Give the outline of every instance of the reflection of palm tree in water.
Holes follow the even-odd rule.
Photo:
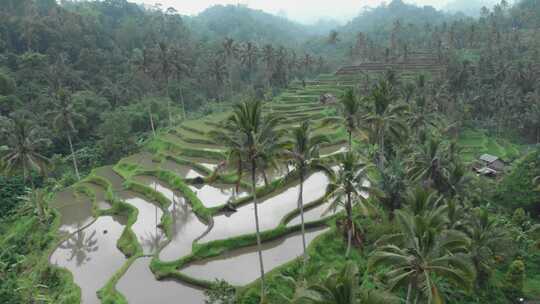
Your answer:
[[[164,242],[165,241],[165,237],[164,233],[160,230],[159,226],[158,211],[158,207],[156,204],[155,207],[154,231],[155,232],[146,232],[145,236],[141,236],[140,239],[142,246],[147,249],[149,253],[153,253],[157,251]],[[157,183],[154,182],[154,190],[157,194]]]
[[[66,250],[70,250],[70,256],[67,261],[77,260],[76,261],[77,266],[80,266],[86,262],[90,261],[91,259],[88,255],[93,252],[97,251],[99,247],[97,244],[98,242],[96,238],[96,230],[93,230],[88,236],[85,230],[79,230],[75,233],[67,240],[58,247]]]
[[[172,201],[173,203],[173,207],[171,212],[172,220],[172,235],[173,237],[179,234],[183,229],[188,221],[190,216],[190,212],[189,207],[186,201],[182,198],[175,196],[173,191],[173,197]]]

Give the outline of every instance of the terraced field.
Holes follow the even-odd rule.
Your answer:
[[[462,149],[462,156],[465,162],[471,162],[479,158],[481,155],[486,153],[497,156],[507,162],[513,161],[521,155],[520,147],[509,142],[503,139],[496,139],[487,135],[486,131],[478,130],[464,130],[460,135],[458,139],[458,143]]]
[[[247,181],[243,181],[238,192],[235,188],[235,177],[233,172],[214,171],[225,159],[225,149],[208,136],[208,132],[216,128],[231,113],[217,113],[198,120],[184,122],[171,130],[159,132],[158,136],[146,144],[143,152],[124,158],[117,165],[96,169],[81,182],[58,194],[53,204],[61,215],[63,225],[60,229],[66,237],[50,258],[50,262],[71,271],[75,281],[81,288],[82,302],[86,304],[103,303],[177,303],[181,298],[186,303],[204,303],[203,290],[209,287],[215,279],[225,279],[239,287],[246,286],[257,279],[257,265],[253,260],[256,251],[255,226]],[[257,190],[259,198],[265,263],[268,271],[292,260],[301,254],[301,244],[298,233],[300,228],[297,208],[298,180],[296,171],[284,167],[269,171],[267,183],[260,177]],[[320,79],[307,83],[305,87],[296,82],[273,101],[265,104],[264,112],[283,115],[286,119],[282,127],[288,131],[307,119],[312,120],[317,133],[326,135],[333,141],[322,149],[326,161],[331,162],[333,153],[341,153],[346,142],[345,133],[337,126],[321,126],[322,118],[335,110],[319,103],[319,96],[328,92],[338,96],[351,85],[332,75],[323,75]],[[327,225],[333,215],[323,214],[328,205],[324,200],[326,188],[330,181],[327,173],[313,169],[304,185],[304,193],[309,241],[315,242],[319,236],[329,229]],[[223,210],[229,200],[238,210],[231,214]],[[242,272],[230,271],[241,265],[251,265]]]
[[[170,130],[163,130],[146,144],[142,152],[125,158],[115,165],[96,169],[84,180],[57,195],[54,205],[61,214],[63,226],[59,229],[67,236],[50,258],[50,262],[71,271],[75,281],[81,288],[82,302],[86,304],[105,303],[155,303],[172,304],[181,299],[186,303],[204,303],[203,290],[210,287],[215,279],[225,279],[243,289],[257,279],[257,265],[253,260],[256,242],[253,213],[247,180],[242,181],[238,192],[235,188],[235,173],[215,169],[225,161],[226,150],[207,135],[212,129],[220,128],[220,123],[231,113],[223,112],[210,115],[198,120],[186,121]],[[301,244],[298,240],[299,223],[297,204],[298,186],[298,174],[284,165],[281,169],[269,170],[266,183],[262,177],[258,181],[257,193],[259,198],[265,263],[268,271],[292,260],[301,254]],[[283,115],[285,121],[280,127],[289,131],[306,119],[311,120],[317,133],[327,135],[332,141],[322,149],[323,159],[331,165],[334,154],[345,152],[346,134],[340,126],[323,126],[322,118],[335,112],[332,106],[319,104],[319,96],[329,93],[339,97],[348,88],[359,86],[365,77],[363,73],[341,73],[322,75],[315,80],[292,84],[279,96],[264,105],[264,112]],[[304,196],[309,240],[314,243],[326,231],[333,216],[325,213],[329,203],[324,200],[329,179],[328,173],[314,169],[306,180]],[[224,207],[230,201],[238,210],[230,214]],[[407,78],[412,74],[407,72],[398,76]],[[371,76],[375,79],[378,74],[374,72]]]

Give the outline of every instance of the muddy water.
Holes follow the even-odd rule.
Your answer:
[[[117,284],[117,290],[125,296],[130,304],[148,304],[152,303],[167,304],[178,304],[182,303],[189,304],[203,304],[205,299],[203,291],[189,285],[180,282],[168,280],[160,281],[156,280],[153,274],[150,270],[149,265],[152,258],[140,258],[133,263]]]
[[[81,194],[76,195],[73,189],[70,188],[58,193],[55,198],[52,206],[56,208],[61,215],[60,219],[61,223],[59,230],[64,233],[72,233],[90,223],[94,219],[92,213],[92,200],[85,195]]]
[[[111,207],[110,203],[106,200],[105,195],[105,188],[104,190],[101,186],[91,183],[85,183],[84,185],[92,190],[95,196],[95,202],[96,206],[100,209],[108,209]]]
[[[145,254],[151,254],[155,252],[167,241],[163,231],[158,226],[160,223],[163,213],[160,207],[140,197],[140,194],[128,191],[123,191],[118,193],[119,198],[138,209],[137,221],[132,225],[132,229],[139,241]]]
[[[162,165],[161,167],[162,169],[171,171],[177,174],[179,177],[184,178],[190,178],[203,177],[203,174],[200,173],[194,169],[188,166],[182,165],[170,160],[166,160]]]
[[[181,272],[196,278],[211,281],[218,279],[223,279],[234,285],[245,285],[257,279],[259,274],[257,246],[252,246],[241,249],[234,250],[224,255],[198,263],[194,263],[181,270]],[[302,243],[301,234],[297,233],[286,238],[266,243],[263,244],[263,257],[265,270],[269,271],[283,264],[296,258],[302,254]],[[311,242],[314,238],[323,233],[327,229],[319,229],[305,233],[307,243]]]
[[[240,198],[248,195],[248,193],[244,191],[240,190],[240,192],[235,195],[236,190],[234,185],[209,185],[205,184],[200,187],[196,186],[190,186],[190,188],[207,208],[219,206],[224,205],[230,199],[236,198]]]
[[[104,178],[110,182],[113,188],[113,190],[119,190],[123,189],[123,182],[124,182],[123,178],[113,171],[112,166],[105,166],[107,167],[102,167],[95,170],[96,175],[101,177]]]
[[[238,236],[255,232],[254,208],[252,202],[238,209],[237,212],[230,214],[222,214],[214,217],[214,225],[211,231],[200,240],[201,243],[210,241]],[[286,214],[297,208],[297,201],[299,189],[299,184],[290,187],[283,192],[272,197],[264,198],[259,204],[260,225],[261,231],[275,228]],[[329,181],[326,175],[321,172],[313,174],[306,179],[304,185],[304,201],[306,204],[321,198],[325,195],[327,186]]]
[[[180,192],[172,191],[168,186],[152,177],[146,176],[137,176],[136,180],[152,188],[161,193],[173,203],[169,208],[173,219],[172,228],[172,240],[160,253],[160,259],[167,261],[176,260],[191,253],[192,245],[193,241],[200,236],[207,230],[207,226],[200,221],[196,215],[192,212],[191,208],[180,195]]]
[[[125,261],[123,254],[117,249],[116,244],[124,228],[125,222],[123,218],[105,216],[98,218],[95,223],[83,230],[72,235],[72,237],[60,245],[51,256],[50,263],[69,269],[73,275],[75,283],[81,287],[82,299],[82,304],[96,304],[101,303],[97,297],[96,292],[105,285],[108,280],[122,265]]]
[[[154,161],[153,156],[154,155],[148,152],[141,152],[136,154],[135,154],[128,157],[123,160],[123,161],[131,164],[135,164],[145,170],[154,170],[158,168],[160,164],[160,162],[158,161]]]

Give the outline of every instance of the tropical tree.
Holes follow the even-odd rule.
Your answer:
[[[276,154],[285,147],[282,141],[282,132],[277,130],[277,127],[282,120],[281,117],[274,115],[262,116],[263,104],[259,101],[249,101],[234,105],[233,113],[226,121],[222,127],[222,130],[214,133],[214,137],[229,148],[229,155],[236,157],[236,161],[239,171],[245,169],[249,170],[251,177],[251,193],[253,200],[256,231],[257,244],[261,277],[261,298],[264,299],[264,267],[262,253],[256,185],[258,168],[258,164]]]
[[[384,168],[384,163],[386,156],[386,144],[389,138],[398,142],[402,141],[407,133],[407,126],[404,121],[403,116],[407,108],[407,105],[392,104],[394,97],[392,86],[388,81],[381,81],[375,86],[370,99],[373,104],[373,108],[371,112],[366,115],[364,119],[373,143],[377,143],[379,150],[378,165],[380,169]]]
[[[34,171],[41,175],[46,175],[50,164],[50,160],[40,153],[41,149],[50,143],[49,140],[41,136],[40,131],[24,114],[14,116],[14,119],[10,120],[3,131],[6,135],[6,144],[2,149],[2,156],[0,160],[0,164],[4,172],[8,174],[22,172],[25,181],[29,181],[33,190],[35,190],[35,186],[32,173]]]
[[[438,226],[434,226],[421,215],[415,215],[405,210],[397,210],[396,215],[401,231],[397,234],[379,241],[379,246],[369,259],[369,268],[374,269],[380,266],[389,267],[387,275],[390,290],[396,290],[401,287],[407,287],[406,304],[416,303],[424,298],[428,303],[444,303],[440,290],[439,280],[434,279],[434,275],[464,289],[469,290],[474,279],[474,269],[467,260],[466,252],[471,242],[464,234],[454,230],[443,230]]]
[[[348,139],[349,151],[352,151],[352,135],[359,129],[359,125],[361,120],[361,105],[359,100],[355,95],[353,90],[349,89],[340,99],[340,116],[333,117],[329,117],[324,120],[324,124],[335,123],[343,123],[348,134]]]
[[[495,255],[502,252],[504,246],[509,244],[509,239],[503,228],[495,218],[490,218],[487,209],[476,209],[468,218],[463,229],[471,240],[469,247],[469,254],[477,273],[476,282],[476,287],[482,287],[482,284],[487,282],[495,261]]]
[[[328,142],[328,140],[325,136],[319,135],[313,135],[312,132],[309,121],[304,121],[299,127],[293,130],[293,141],[291,146],[286,150],[286,154],[294,165],[300,177],[300,186],[298,200],[298,207],[300,210],[301,224],[303,251],[303,263],[305,267],[307,259],[306,248],[304,215],[303,194],[303,184],[309,167],[319,159],[319,150],[322,143]]]
[[[359,207],[364,215],[369,215],[373,209],[367,198],[367,194],[374,194],[378,196],[382,196],[378,190],[371,186],[368,174],[369,166],[355,153],[350,151],[346,153],[338,155],[339,169],[337,175],[333,180],[336,180],[330,184],[330,192],[328,196],[331,202],[329,210],[335,210],[341,206],[345,208],[346,214],[346,222],[344,226],[347,232],[347,245],[346,256],[349,257],[353,237],[360,243],[363,241],[357,236],[353,218],[353,208],[355,204]]]
[[[409,171],[412,179],[416,181],[426,181],[427,185],[431,185],[440,190],[444,190],[451,170],[451,165],[447,148],[442,140],[433,136],[429,136],[424,143],[414,150],[409,161]]]
[[[84,119],[84,117],[75,110],[70,94],[63,89],[60,89],[56,94],[54,101],[55,109],[50,113],[52,116],[52,124],[56,131],[60,133],[64,133],[67,138],[70,149],[73,165],[77,179],[80,180],[80,175],[77,163],[76,155],[73,147],[72,138],[72,134],[78,130],[75,125],[75,121]]]
[[[253,43],[251,42],[247,42],[242,45],[239,52],[240,54],[240,60],[243,65],[247,67],[250,76],[252,72],[254,67],[257,62],[258,50],[257,46]]]
[[[367,287],[359,280],[359,273],[358,266],[352,261],[347,261],[342,270],[338,272],[334,271],[330,272],[327,277],[323,282],[306,286],[305,281],[300,284],[295,282],[289,277],[282,277],[296,287],[293,297],[289,298],[280,294],[285,303],[296,304],[359,304],[364,303],[375,304],[382,303],[387,304],[400,303],[399,298],[387,293]]]
[[[395,210],[401,208],[407,188],[409,184],[406,168],[403,163],[402,159],[400,157],[396,157],[388,162],[388,164],[381,172],[380,170],[379,188],[385,195],[381,199],[381,201],[388,211],[390,220],[393,220]]]

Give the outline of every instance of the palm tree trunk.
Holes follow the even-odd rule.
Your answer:
[[[385,150],[385,144],[384,129],[381,130],[380,148],[379,156],[380,158],[380,170],[384,169]]]
[[[181,86],[180,91],[180,95],[182,107],[183,120],[184,118],[185,120],[186,116],[185,106],[183,94],[183,89]]]
[[[307,261],[306,244],[305,231],[304,210],[303,201],[303,192],[304,174],[303,169],[300,169],[300,188],[298,202],[300,210],[301,222],[302,243],[303,247],[303,267],[305,271],[305,269]]]
[[[409,283],[408,287],[406,300],[406,304],[410,304],[410,301],[412,289],[412,283]]]
[[[73,147],[72,142],[71,136],[69,132],[67,132],[67,135],[70,148],[72,157],[73,164],[77,179],[80,181],[80,176],[77,163],[76,158]]]
[[[352,151],[352,131],[350,130],[348,130],[348,140],[349,148],[349,152]]]
[[[352,242],[352,213],[351,200],[351,196],[350,192],[348,193],[347,194],[347,202],[346,206],[347,218],[347,244],[346,257],[348,258],[350,253]]]
[[[256,165],[255,160],[252,160],[251,176],[252,182],[252,192],[254,208],[256,231],[257,245],[259,261],[260,266],[261,282],[261,303],[264,298],[264,287],[265,289],[264,280],[264,265],[262,253],[262,249],[260,233],[260,229],[258,213],[258,206],[256,192]]]
[[[156,136],[156,135],[153,119],[152,114],[150,109],[149,107],[148,112],[150,120],[151,129],[154,137]]]
[[[170,129],[172,126],[172,121],[171,106],[171,102],[169,90],[169,78],[167,75],[166,84],[166,93],[167,103],[168,119],[168,123]]]

